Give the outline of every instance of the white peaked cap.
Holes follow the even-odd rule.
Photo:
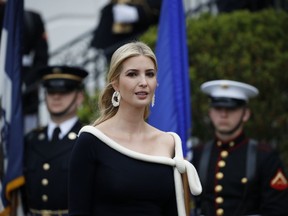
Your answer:
[[[214,98],[229,98],[243,100],[247,102],[250,98],[257,96],[259,92],[258,89],[251,85],[244,83],[235,81],[227,80],[215,80],[213,81],[209,81],[202,84],[201,87],[202,92]]]

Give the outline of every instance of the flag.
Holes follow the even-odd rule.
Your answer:
[[[21,85],[21,52],[23,12],[23,0],[7,0],[5,8],[5,13],[1,35],[0,54],[0,102],[1,106],[0,133],[0,140],[2,156],[1,159],[2,165],[2,173],[0,181],[0,191],[1,195],[0,206],[0,216],[9,215],[14,209],[12,203],[15,193],[20,186],[24,184],[24,178],[22,174],[23,146],[23,135]]]
[[[191,121],[189,73],[188,54],[186,39],[186,30],[185,15],[182,0],[163,0],[160,14],[160,18],[158,28],[158,38],[156,44],[156,51],[155,51],[158,62],[158,73],[157,77],[158,81],[158,86],[155,92],[155,103],[154,107],[151,107],[151,111],[148,122],[155,127],[164,131],[169,131],[176,132],[180,137],[182,141],[183,152],[186,157],[189,150],[187,146],[191,131]]]

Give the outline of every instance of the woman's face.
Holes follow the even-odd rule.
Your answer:
[[[120,106],[126,104],[137,107],[144,107],[150,104],[156,87],[157,86],[156,71],[154,63],[150,58],[142,55],[138,56],[132,57],[123,62],[122,67],[119,78],[119,82],[113,85],[114,89],[120,92],[121,97]]]

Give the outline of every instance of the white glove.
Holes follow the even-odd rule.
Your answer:
[[[138,21],[139,17],[138,12],[136,8],[136,7],[131,6],[124,4],[115,4],[113,7],[113,14],[114,22],[119,23],[134,23]]]

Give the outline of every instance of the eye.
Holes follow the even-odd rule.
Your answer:
[[[129,71],[127,74],[128,77],[136,77],[137,75],[138,74],[134,71]]]
[[[148,71],[147,73],[146,71],[146,76],[150,77],[154,77],[155,76],[155,72],[153,71]]]

